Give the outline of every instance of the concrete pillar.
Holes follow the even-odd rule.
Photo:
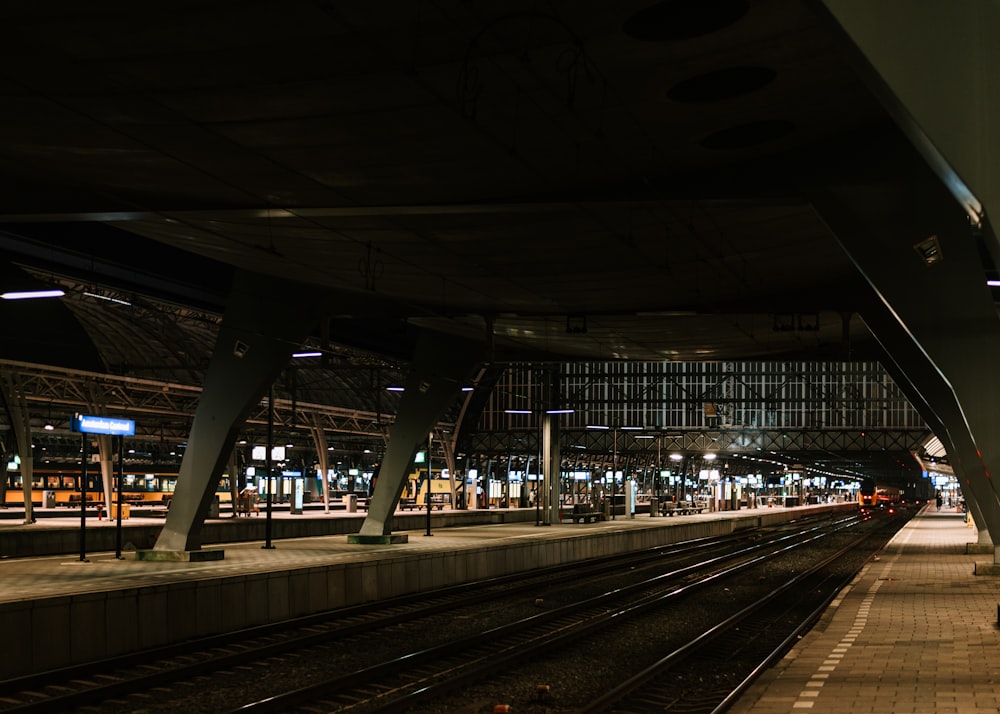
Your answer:
[[[154,551],[200,551],[200,530],[222,473],[243,423],[289,361],[292,353],[316,325],[321,308],[319,296],[275,278],[241,272],[235,278],[209,367],[178,476],[176,489],[164,527],[154,546]]]
[[[428,437],[441,415],[457,396],[481,358],[483,348],[481,344],[445,334],[422,331],[418,338],[414,357],[394,423],[390,428],[387,449],[382,461],[378,485],[369,504],[368,512],[358,535],[349,536],[349,542],[362,543],[377,543],[394,542],[390,536],[392,519],[416,451],[427,443]]]
[[[542,522],[549,525],[560,523],[560,490],[561,462],[560,439],[560,427],[557,415],[546,413],[542,415],[542,450],[543,458],[542,465],[543,471],[545,499],[543,503],[545,507],[542,517]]]
[[[329,461],[327,448],[325,431],[318,423],[318,419],[308,428],[317,454],[318,467],[321,473],[319,480],[322,493],[322,500],[324,507],[324,513],[328,515],[330,511],[329,504],[329,486],[327,478],[327,474],[329,467]]]

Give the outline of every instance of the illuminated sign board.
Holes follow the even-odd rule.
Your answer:
[[[135,420],[130,420],[99,416],[75,414],[72,424],[74,432],[126,436],[133,436],[135,432]]]
[[[251,450],[251,459],[255,461],[265,461],[267,457],[267,451],[266,446],[254,445]],[[271,461],[285,461],[285,446],[272,446],[271,451]]]

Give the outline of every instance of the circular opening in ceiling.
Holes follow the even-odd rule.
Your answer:
[[[749,0],[665,0],[637,12],[624,23],[623,30],[626,34],[635,39],[650,41],[675,41],[693,38],[720,30],[734,23],[745,15],[749,8]]]
[[[779,139],[791,133],[794,127],[793,123],[782,120],[764,120],[735,126],[719,131],[704,138],[700,144],[704,147],[710,149],[738,149],[765,143]]]
[[[751,93],[770,83],[777,76],[773,69],[762,67],[734,67],[704,74],[689,78],[678,83],[667,92],[668,96],[672,101],[692,103],[720,101]]]

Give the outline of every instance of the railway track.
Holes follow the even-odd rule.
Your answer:
[[[839,530],[853,527],[858,521],[852,518],[760,539],[749,545],[698,563],[667,571],[590,597],[483,632],[476,633],[379,663],[375,666],[263,699],[234,710],[246,714],[265,712],[403,712],[471,685],[494,672],[523,665],[528,660],[577,646],[582,640],[626,619],[649,613],[695,592]]]
[[[596,586],[604,578],[614,577],[618,583],[625,573],[632,583],[611,588],[604,600],[595,600],[589,607],[595,629],[602,617],[611,617],[613,599],[654,599],[666,589],[688,587],[684,584],[703,563],[716,563],[719,569],[728,558],[753,559],[763,548],[804,538],[802,531],[827,528],[825,519],[807,523],[800,520],[793,532],[786,527],[719,538],[705,539],[652,549],[627,556],[590,561],[333,612],[325,615],[198,641],[35,677],[0,683],[0,712],[71,712],[99,706],[102,712],[148,710],[153,705],[183,694],[214,673],[252,670],[256,667],[280,666],[280,659],[321,647],[353,647],[351,638],[397,636],[396,628],[412,628],[435,617],[462,617],[461,613],[494,606],[489,604],[558,589],[573,591],[581,581]],[[360,689],[371,689],[378,706],[386,706],[389,699],[405,700],[408,693],[391,667],[413,674],[417,684],[408,688],[425,689],[423,682],[441,678],[423,671],[436,659],[447,661],[446,655],[465,652],[459,659],[477,659],[472,654],[484,641],[482,632],[463,642],[453,641],[404,655],[399,664],[373,663],[346,677],[329,677],[323,686],[338,692],[367,679]],[[539,638],[580,637],[585,631],[576,618],[570,621],[551,610],[529,618]],[[532,646],[524,634],[528,629],[523,620],[491,631],[486,638],[493,644],[504,642],[505,656],[516,657]],[[246,705],[245,711],[289,711],[294,697],[320,696],[300,691],[297,695],[273,694]],[[359,701],[373,694],[355,695],[349,707],[360,711]],[[497,653],[486,651],[478,658],[496,664]],[[838,527],[847,528],[853,519],[839,519]],[[466,667],[450,664],[456,675]],[[391,683],[378,685],[378,675]]]
[[[863,533],[795,577],[790,579],[690,640],[618,685],[580,710],[580,714],[647,714],[666,712],[682,712],[686,714],[718,714],[726,709],[764,669],[786,653],[802,633],[812,626],[839,591],[851,581],[859,568],[833,574],[830,569],[834,563],[867,542],[874,542],[879,549],[887,539],[885,531]],[[720,663],[725,663],[726,677],[719,677],[706,687],[704,678],[695,675],[708,671],[720,672]]]
[[[598,559],[516,575],[360,606],[162,648],[0,683],[0,712],[67,712],[113,700],[124,711],[128,709],[120,703],[132,696],[144,697],[150,692],[163,693],[174,684],[190,682],[219,671],[248,666],[272,658],[356,636],[416,622],[440,613],[454,613],[499,599],[540,592],[572,582],[599,579],[625,570],[634,573],[705,560],[745,540],[743,534],[703,539],[645,550],[626,556]]]

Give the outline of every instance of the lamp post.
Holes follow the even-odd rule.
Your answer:
[[[124,436],[118,435],[118,467],[117,492],[116,527],[116,559],[122,559],[122,512],[124,507],[123,498],[123,482],[124,478],[123,465],[123,448]]]
[[[672,495],[675,501],[683,500],[684,490],[684,482],[686,478],[685,470],[682,462],[684,458],[682,454],[674,452],[670,454],[669,458],[676,465],[676,469],[672,468],[670,472],[679,471],[680,482],[677,481],[677,475],[674,476],[674,492]],[[680,488],[680,493],[678,493],[678,485]]]
[[[82,432],[81,467],[80,485],[81,497],[81,509],[80,516],[81,520],[80,539],[80,562],[89,562],[86,556],[86,517],[87,495],[87,463],[89,458],[88,453],[87,434]]]
[[[433,437],[433,433],[428,433],[428,444],[426,462],[426,471],[427,475],[425,496],[426,502],[426,529],[425,536],[432,536],[431,529],[431,511],[432,507],[431,488],[431,476],[432,460],[431,453]]]

